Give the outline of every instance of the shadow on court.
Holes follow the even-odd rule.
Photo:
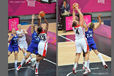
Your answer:
[[[8,72],[8,76],[56,76],[56,64],[53,64],[48,61],[43,60],[43,62],[42,60],[39,66],[39,75],[35,75],[35,70],[28,65],[24,65],[23,68],[21,68],[18,72],[13,69],[14,68],[14,64],[13,66],[14,62],[13,64],[8,64],[8,70],[9,68]],[[50,44],[48,44],[48,50],[46,59],[47,59],[53,62],[54,63],[56,63],[56,45]]]
[[[106,38],[98,35],[94,34],[94,39],[96,43],[99,53],[100,52],[110,57],[111,57],[111,39]],[[91,63],[90,66],[92,72],[86,76],[111,76],[111,62],[107,62],[108,68],[109,69],[104,69],[104,66],[103,68],[102,63]],[[82,69],[82,64],[79,64],[78,67],[78,71],[76,75],[75,75],[72,73],[72,69],[73,65],[61,66],[60,65],[58,69],[59,73],[58,71],[58,76],[79,76],[83,76],[83,72],[84,72]],[[61,35],[64,37],[58,36],[58,42],[69,42],[72,41],[70,40],[75,41],[75,35]]]
[[[90,73],[87,75],[85,76],[111,76],[111,62],[106,62],[108,66],[108,69],[104,69],[104,66],[103,68],[102,63],[90,63],[90,65],[91,73]],[[77,74],[76,75],[72,73],[72,69],[73,65],[59,66],[58,70],[59,72],[58,71],[58,76],[84,76],[83,73],[84,71],[82,69],[83,65],[81,64],[79,64],[77,70]]]

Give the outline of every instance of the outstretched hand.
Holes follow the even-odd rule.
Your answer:
[[[38,19],[41,19],[41,17],[42,16],[38,15]]]
[[[35,17],[34,13],[32,16],[32,19],[36,18]]]
[[[98,18],[101,18],[102,15],[100,14],[98,14]]]

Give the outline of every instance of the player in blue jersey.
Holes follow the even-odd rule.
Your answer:
[[[35,67],[35,74],[38,74],[38,68],[39,68],[40,61],[43,60],[46,57],[46,53],[47,53],[48,41],[47,41],[47,31],[48,31],[48,25],[49,25],[46,18],[45,17],[42,17],[40,16],[40,14],[42,11],[41,11],[38,16],[38,27],[41,27],[41,29],[40,29],[42,32],[38,35],[40,37],[40,41],[38,45],[38,55],[36,56],[36,58],[32,58],[31,61],[32,62],[32,67]],[[41,18],[44,19],[45,24],[46,23],[46,26],[42,26],[42,24],[41,24]],[[45,28],[44,27],[45,27]],[[35,66],[36,66],[36,67]]]
[[[38,46],[40,39],[38,36],[40,33],[41,32],[43,31],[41,30],[42,28],[37,26],[36,24],[34,27],[34,19],[35,15],[32,15],[32,25],[31,26],[32,38],[31,42],[27,50],[27,54],[24,59],[23,57],[23,60],[22,60],[20,65],[18,66],[16,70],[19,70],[22,66],[24,63],[29,57],[32,53],[36,54],[36,58],[38,54]]]
[[[101,15],[98,15],[98,17],[99,23],[95,25],[94,23],[90,23],[88,26],[88,27],[85,31],[85,36],[86,36],[89,47],[90,51],[93,50],[94,52],[99,58],[101,60],[104,67],[104,68],[108,68],[108,67],[105,62],[101,54],[100,55],[100,51],[99,53],[96,46],[96,44],[93,37],[94,31],[95,30],[101,25]],[[89,65],[89,61],[88,60],[88,65]],[[89,67],[89,66],[88,66],[88,67]]]
[[[8,58],[12,53],[13,52],[14,52],[15,62],[15,68],[17,68],[17,64],[18,56],[18,37],[16,33],[16,31],[13,27],[11,35],[8,39],[8,40],[10,43],[9,42],[8,53]]]

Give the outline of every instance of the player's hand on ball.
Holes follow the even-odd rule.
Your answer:
[[[41,19],[41,16],[39,15],[38,14],[38,19],[42,20]]]
[[[79,9],[79,4],[77,3],[75,3],[75,8],[78,9]]]
[[[75,2],[72,7],[73,7],[74,10],[76,6],[75,4]]]

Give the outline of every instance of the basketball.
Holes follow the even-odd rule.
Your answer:
[[[73,5],[73,9],[77,7],[79,7],[78,3],[74,3]]]
[[[43,11],[42,11],[38,14],[42,17],[46,16],[45,15],[45,12]]]

